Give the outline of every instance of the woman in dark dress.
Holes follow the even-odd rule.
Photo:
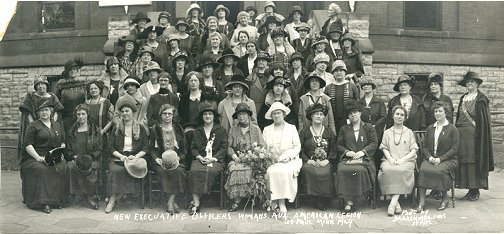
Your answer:
[[[118,58],[120,66],[124,69],[128,76],[130,73],[131,75],[133,63],[137,60],[139,47],[136,41],[136,40],[135,36],[129,35],[120,38],[118,42],[118,46],[120,46],[124,48],[115,55]]]
[[[207,96],[214,96],[217,102],[219,102],[224,99],[226,95],[224,86],[221,82],[213,77],[213,72],[219,65],[212,60],[212,58],[206,56],[201,59],[200,64],[195,70],[198,72],[200,72],[203,78],[203,92]]]
[[[135,193],[139,193],[141,184],[139,179],[144,177],[147,173],[147,163],[143,158],[148,151],[149,147],[148,140],[148,133],[145,127],[134,118],[134,114],[137,110],[137,106],[134,99],[130,99],[119,100],[117,104],[117,108],[120,112],[121,117],[109,136],[109,149],[111,152],[111,162],[109,163],[108,186],[107,192],[110,197],[105,212],[108,213],[112,212],[116,201],[120,198],[122,194]],[[124,165],[135,164],[140,173],[134,178]]]
[[[175,107],[169,104],[163,104],[159,110],[159,114],[161,117],[161,123],[154,125],[152,128],[150,138],[150,154],[154,162],[153,168],[161,182],[162,192],[168,195],[168,200],[166,204],[166,212],[171,214],[180,212],[178,206],[175,202],[175,195],[186,192],[186,172],[185,174],[186,163],[185,153],[186,147],[186,143],[183,130],[176,118],[178,115]],[[170,163],[170,155],[176,160]]]
[[[352,100],[347,105],[347,113],[351,123],[341,127],[337,140],[337,144],[338,155],[342,156],[339,160],[335,181],[335,185],[338,197],[345,199],[346,204],[344,210],[346,212],[350,212],[354,210],[354,200],[373,189],[375,181],[376,170],[373,160],[373,156],[378,146],[376,132],[372,125],[361,121],[361,110],[357,102]]]
[[[234,75],[243,75],[243,73],[239,70],[235,64],[239,59],[230,48],[226,48],[223,52],[221,57],[216,61],[222,65],[214,71],[213,77],[221,81],[224,86],[228,85],[227,84],[231,79]]]
[[[80,77],[80,69],[83,65],[82,61],[78,60],[70,60],[65,63],[65,68],[61,75],[65,78],[58,81],[56,94],[64,108],[62,112],[63,129],[64,128],[66,132],[76,121],[75,117],[73,113],[76,106],[83,103],[87,99],[86,96],[87,92],[86,87],[88,83],[84,77]]]
[[[289,81],[282,76],[275,76],[277,77],[270,76],[269,80],[266,84],[266,88],[268,92],[265,97],[265,102],[261,107],[257,116],[258,120],[257,121],[259,126],[261,130],[265,127],[273,124],[273,120],[266,119],[265,115],[266,113],[274,102],[280,102],[290,109],[291,109],[291,113],[285,117],[285,121],[296,126],[297,122],[296,120],[297,116],[297,108],[294,108],[291,93],[287,91],[287,87],[291,85]]]
[[[428,77],[428,82],[429,92],[423,96],[422,101],[424,107],[425,115],[425,121],[427,126],[433,124],[437,121],[434,114],[434,103],[438,101],[442,101],[446,103],[450,107],[450,111],[446,116],[447,120],[451,123],[453,123],[453,113],[454,109],[452,99],[448,96],[443,94],[443,79],[441,74],[435,73],[431,73]]]
[[[36,108],[39,118],[28,126],[24,139],[24,148],[26,152],[23,156],[20,170],[22,182],[22,189],[23,199],[27,206],[32,209],[42,209],[43,212],[48,213],[52,212],[51,206],[60,208],[65,195],[65,180],[66,168],[63,161],[51,166],[45,165],[45,157],[49,150],[59,147],[65,147],[64,140],[64,133],[63,129],[58,122],[51,120],[51,115],[54,109],[55,103],[50,100],[40,100]]]
[[[457,157],[459,145],[459,133],[455,126],[448,121],[447,116],[451,115],[451,108],[449,104],[442,101],[438,101],[433,104],[434,116],[438,120],[427,128],[424,140],[423,147],[424,160],[420,167],[419,180],[419,194],[420,200],[417,208],[417,212],[421,212],[425,207],[425,199],[426,189],[431,189],[442,192],[442,200],[437,210],[442,210],[446,209],[448,202],[448,198],[447,191],[452,187],[458,167],[458,161]]]
[[[420,131],[426,129],[424,107],[422,103],[421,99],[416,96],[411,94],[411,89],[414,87],[415,81],[413,76],[401,75],[398,79],[397,83],[394,86],[394,91],[399,92],[399,94],[391,99],[388,103],[388,113],[386,127],[387,129],[393,126],[394,122],[393,117],[392,110],[395,106],[399,105],[405,107],[407,111],[408,118],[405,120],[404,125],[405,126],[413,131]]]
[[[75,112],[77,121],[71,128],[68,133],[67,138],[68,155],[75,160],[67,163],[69,176],[70,194],[79,195],[83,195],[90,208],[97,210],[99,207],[97,201],[94,200],[94,195],[96,195],[97,189],[98,171],[100,168],[103,145],[102,144],[102,135],[100,134],[100,130],[91,119],[91,115],[90,110],[86,104],[81,104],[76,107]]]
[[[323,105],[318,103],[311,106],[307,109],[306,116],[311,122],[311,126],[308,126],[299,133],[302,146],[300,156],[303,161],[303,165],[301,169],[301,176],[303,187],[306,190],[306,194],[313,196],[315,207],[320,210],[325,211],[329,205],[330,199],[334,194],[334,182],[332,172],[332,164],[330,161],[337,159],[336,143],[336,137],[329,128],[325,128],[322,124],[328,113],[328,109]]]
[[[460,98],[460,103],[458,107],[456,126],[460,135],[460,142],[458,158],[459,168],[456,179],[456,188],[469,189],[468,193],[461,199],[473,201],[478,200],[480,194],[479,189],[483,189],[488,190],[488,179],[489,171],[494,171],[494,163],[492,143],[491,124],[491,120],[489,106],[490,100],[479,90],[479,86],[483,81],[476,72],[468,72],[458,84],[467,88],[467,93]]]
[[[188,179],[188,191],[192,194],[193,200],[189,215],[193,215],[201,211],[200,197],[205,194],[209,194],[217,176],[225,169],[225,163],[226,153],[228,149],[228,133],[219,123],[219,117],[215,105],[211,104],[205,104],[200,107],[198,119],[198,126],[195,131],[193,140],[191,145],[192,157],[192,162]]]
[[[120,60],[116,57],[112,57],[107,60],[106,65],[106,70],[99,79],[103,84],[101,90],[101,96],[109,100],[114,106],[118,99],[118,98],[124,94],[124,82],[128,74],[122,67]]]
[[[114,107],[110,101],[100,95],[103,91],[105,86],[102,81],[96,80],[88,84],[87,90],[90,96],[90,99],[86,100],[86,102],[89,112],[88,111],[89,119],[99,128],[101,136],[109,131],[112,127],[113,123],[112,123],[114,116]]]

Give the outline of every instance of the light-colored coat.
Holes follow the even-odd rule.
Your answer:
[[[232,98],[230,93],[228,96],[219,103],[217,111],[219,113],[221,122],[221,126],[225,128],[228,133],[232,126],[236,126],[238,122],[238,121],[233,119],[232,115],[235,113],[235,109],[232,104]],[[257,116],[256,107],[254,101],[246,96],[247,95],[243,94],[242,101],[242,103],[246,103],[250,108],[252,112],[251,122],[257,125]]]

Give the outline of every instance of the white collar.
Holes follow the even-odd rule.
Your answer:
[[[445,121],[442,126],[446,126],[450,123],[449,122],[446,118]],[[437,120],[433,125],[433,127],[437,127],[438,123]]]

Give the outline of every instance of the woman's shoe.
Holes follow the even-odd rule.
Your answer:
[[[233,212],[238,210],[239,206],[239,204],[234,202],[233,203],[229,209],[228,208],[228,212]]]
[[[470,198],[473,194],[470,189],[464,196],[459,199],[464,200],[469,200]]]
[[[389,204],[387,211],[388,216],[393,216],[395,212],[396,206],[392,204]]]
[[[191,210],[190,211],[189,215],[193,215],[200,212],[200,209],[201,205],[199,206],[192,206]]]
[[[395,207],[395,212],[393,212],[397,215],[401,214],[402,213],[402,209],[399,203],[397,203]]]
[[[326,207],[324,205],[321,201],[315,201],[315,208],[316,208],[322,211],[326,211]]]
[[[478,193],[480,192],[476,193],[471,196],[470,196],[468,200],[471,201],[475,201],[479,200],[480,194]]]
[[[448,202],[449,201],[443,201],[439,204],[441,205],[436,209],[439,211],[445,210],[447,208]]]
[[[417,208],[416,207],[416,212],[419,213],[425,210],[425,204],[419,204]]]
[[[52,212],[52,210],[49,205],[47,205],[43,208],[42,212],[43,210],[43,212],[48,214]]]
[[[354,210],[353,209],[352,205],[348,204],[347,204],[344,209],[345,213],[350,213]]]
[[[173,205],[167,204],[166,207],[166,211],[169,215],[173,215],[174,213],[174,209]]]
[[[174,204],[174,213],[178,213],[176,214],[180,213],[180,208],[179,207],[175,202]]]
[[[88,204],[91,209],[97,210],[99,209],[99,205],[93,200],[94,199],[90,197],[89,199],[88,197]]]
[[[105,213],[109,213],[112,212],[115,205],[115,202],[109,202],[106,207],[105,212]]]

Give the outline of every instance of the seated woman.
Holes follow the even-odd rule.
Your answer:
[[[73,161],[67,163],[68,167],[70,194],[79,195],[83,195],[90,208],[96,210],[100,209],[98,203],[94,198],[97,191],[98,170],[100,169],[103,146],[102,136],[99,128],[91,119],[90,110],[87,104],[79,104],[74,111],[77,121],[68,132],[67,144],[69,156],[75,158]]]
[[[185,192],[186,186],[186,173],[185,175],[186,162],[185,157],[186,143],[183,130],[177,119],[178,115],[175,106],[168,104],[163,104],[159,110],[159,115],[161,119],[161,122],[153,126],[150,135],[150,155],[155,163],[154,162],[153,168],[161,182],[162,192],[168,195],[168,200],[166,206],[166,210],[169,214],[180,213],[178,205],[175,202],[175,195]]]
[[[299,157],[301,146],[296,127],[284,121],[284,118],[290,113],[290,109],[280,102],[274,102],[266,114],[266,119],[273,119],[274,123],[264,128],[263,134],[267,146],[272,148],[274,154],[277,158],[277,163],[270,166],[267,170],[266,178],[269,182],[268,186],[271,193],[271,199],[275,210],[284,214],[288,211],[285,205],[285,198],[290,202],[294,202],[297,192],[297,177],[302,165],[302,161]]]
[[[139,179],[144,177],[147,173],[147,164],[143,158],[148,150],[148,133],[145,127],[134,118],[134,115],[137,111],[137,106],[135,101],[131,96],[126,96],[126,98],[117,100],[117,110],[121,112],[121,117],[117,124],[109,136],[109,148],[112,153],[111,157],[112,159],[109,164],[108,185],[107,191],[109,196],[109,202],[104,212],[108,213],[112,212],[116,201],[120,198],[122,194],[133,193],[139,193],[141,184]],[[136,165],[138,173],[133,177],[128,165]]]
[[[354,203],[355,199],[372,190],[375,179],[375,174],[376,170],[374,165],[373,156],[377,148],[377,136],[374,127],[370,124],[361,121],[361,115],[362,111],[355,100],[350,100],[347,104],[346,109],[350,123],[341,127],[337,140],[337,144],[338,155],[342,155],[339,161],[335,183],[337,196],[344,199],[346,203],[344,210],[346,213],[354,211]]]
[[[219,115],[216,110],[215,106],[211,103],[201,103],[198,119],[198,126],[194,132],[194,137],[190,148],[192,153],[193,158],[188,179],[188,189],[193,198],[192,205],[189,215],[192,215],[200,212],[201,209],[200,198],[203,194],[210,194],[211,188],[217,176],[224,170],[226,153],[228,145],[228,136],[227,132],[219,123]]]
[[[307,119],[311,121],[311,125],[304,128],[300,133],[300,139],[302,148],[300,156],[304,163],[301,169],[301,175],[303,186],[306,190],[306,194],[314,196],[315,207],[320,210],[325,211],[330,202],[329,198],[334,195],[334,183],[332,173],[332,163],[328,160],[333,160],[337,158],[336,145],[336,138],[333,132],[327,128],[322,124],[328,113],[328,109],[323,105],[318,103],[309,107],[306,114]]]
[[[456,127],[448,121],[447,116],[451,116],[451,105],[442,101],[438,101],[433,104],[434,115],[437,121],[427,128],[423,146],[424,161],[421,165],[419,176],[419,187],[420,199],[417,213],[425,209],[425,199],[426,189],[431,189],[441,191],[442,195],[442,200],[440,205],[437,210],[442,210],[446,209],[448,202],[448,198],[447,191],[452,187],[458,167],[458,160],[457,156],[459,145],[459,133]]]
[[[231,160],[228,166],[228,178],[224,188],[226,189],[228,197],[233,200],[233,205],[227,210],[230,212],[236,211],[242,198],[246,198],[252,194],[248,194],[252,176],[252,172],[251,168],[240,163],[240,156],[237,152],[245,152],[253,148],[253,142],[260,146],[265,146],[264,138],[258,126],[254,124],[251,124],[252,112],[249,106],[245,103],[239,103],[232,118],[238,119],[238,125],[231,128],[228,139],[228,153],[231,157]]]
[[[400,214],[402,210],[398,200],[401,194],[410,194],[414,185],[414,172],[416,161],[416,153],[418,149],[413,131],[406,127],[404,123],[407,118],[407,110],[402,106],[396,106],[391,110],[395,125],[385,131],[380,148],[385,156],[382,160],[381,167],[378,176],[381,191],[383,195],[392,195],[391,200],[387,211],[389,216],[396,214]]]
[[[52,166],[48,166],[45,162],[45,157],[49,150],[59,147],[65,147],[63,129],[58,122],[51,120],[51,116],[55,105],[54,99],[41,99],[37,104],[37,112],[39,119],[31,122],[25,132],[24,141],[24,147],[26,152],[23,156],[21,163],[22,194],[24,203],[31,209],[42,209],[43,213],[52,213],[51,207],[56,207],[60,208],[65,195],[65,170],[59,167],[63,164]]]

